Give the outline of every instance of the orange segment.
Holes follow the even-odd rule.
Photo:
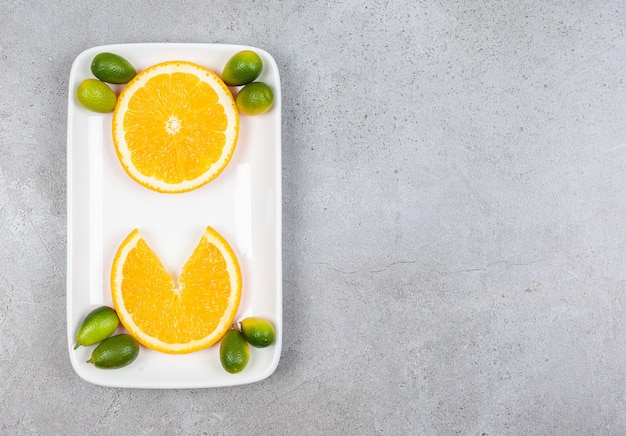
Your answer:
[[[172,61],[155,65],[139,73],[124,89],[119,96],[113,116],[113,140],[120,163],[130,177],[147,188],[160,192],[176,193],[189,191],[204,185],[219,175],[230,161],[237,142],[239,129],[239,116],[231,93],[222,80],[213,72],[199,65],[182,61]]]
[[[194,251],[183,267],[178,284],[136,229],[131,232],[120,246],[114,260],[111,276],[111,286],[114,305],[122,324],[139,342],[149,348],[168,353],[187,353],[211,346],[221,338],[231,325],[237,311],[241,295],[241,273],[235,254],[225,239],[209,226]]]

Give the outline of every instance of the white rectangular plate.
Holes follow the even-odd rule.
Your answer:
[[[80,54],[72,65],[69,82],[67,169],[68,173],[67,314],[68,345],[71,362],[77,374],[85,380],[98,385],[134,388],[199,388],[237,385],[255,382],[270,376],[278,365],[282,341],[281,179],[281,100],[279,72],[275,61],[268,53],[258,48],[237,45],[152,43],[110,45],[91,48]],[[173,60],[185,60],[205,66],[219,75],[228,59],[237,51],[251,48],[262,57],[264,68],[258,80],[267,83],[274,91],[274,105],[266,114],[252,117],[241,115],[239,139],[233,158],[222,174],[204,187],[184,194],[160,194],[147,189],[133,181],[118,163],[111,136],[112,114],[100,114],[86,110],[76,101],[76,88],[84,79],[93,78],[90,68],[93,57],[100,52],[111,52],[126,58],[140,71],[156,63]],[[110,271],[117,248],[133,229],[137,227],[168,269],[176,276],[209,224],[228,240],[239,260],[243,279],[242,299],[235,320],[239,321],[251,315],[269,319],[276,327],[276,344],[264,349],[250,348],[250,362],[244,371],[233,376],[221,368],[218,344],[204,350],[184,355],[170,355],[141,347],[137,360],[127,367],[114,370],[101,370],[86,362],[95,346],[73,349],[77,330],[83,318],[93,309],[102,305],[112,306]],[[114,85],[118,93],[124,85]]]

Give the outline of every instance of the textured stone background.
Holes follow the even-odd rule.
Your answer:
[[[29,1],[0,0],[0,418],[0,434],[468,434],[626,434],[626,163],[625,4],[620,1],[336,1],[316,2],[246,1]],[[90,46],[126,42],[207,42],[248,44],[264,48],[276,58],[281,73],[283,100],[284,339],[281,363],[272,377],[255,385],[211,390],[124,390],[89,385],[73,373],[66,346],[66,122],[69,68],[77,55]]]

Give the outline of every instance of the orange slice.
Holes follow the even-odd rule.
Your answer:
[[[193,352],[210,346],[219,340],[232,324],[240,302],[242,282],[240,269],[236,256],[226,240],[211,227],[207,227],[206,231],[190,257],[184,265],[177,283],[136,229],[129,234],[120,246],[114,259],[111,276],[111,287],[114,306],[122,324],[139,342],[149,348],[167,353],[179,354]]]
[[[120,163],[130,177],[145,187],[159,192],[174,193],[190,191],[208,183],[222,172],[232,157],[237,142],[239,130],[239,118],[232,94],[218,75],[200,65],[183,61],[171,61],[154,65],[137,74],[126,86],[120,94],[114,111],[112,125],[113,141]]]

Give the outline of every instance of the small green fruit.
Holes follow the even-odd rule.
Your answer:
[[[139,351],[139,346],[137,341],[131,336],[127,334],[122,334],[110,337],[101,342],[93,351],[91,357],[86,363],[93,363],[95,367],[105,369],[114,369],[124,367],[130,364],[137,358]]]
[[[273,325],[265,319],[257,317],[250,317],[245,319],[241,323],[241,331],[244,337],[250,345],[259,348],[263,348],[272,344],[275,339],[275,331]]]
[[[220,345],[220,359],[223,367],[228,373],[235,374],[240,372],[247,366],[249,359],[249,349],[248,344],[239,330],[232,328],[223,336]]]
[[[112,335],[119,325],[119,320],[115,311],[111,308],[107,306],[102,306],[95,309],[86,316],[81,325],[77,333],[76,338],[77,343],[73,349],[77,349],[80,345],[87,346],[93,345],[102,341]]]
[[[253,82],[244,86],[238,93],[235,98],[236,105],[239,111],[240,112],[246,115],[259,115],[268,111],[271,107],[273,103],[273,93],[270,87],[266,84],[262,82]]]
[[[116,54],[104,52],[97,55],[94,58],[91,65],[91,70],[95,77],[105,82],[116,84],[123,84],[129,82],[137,73],[133,65],[126,59]]]
[[[237,53],[228,60],[222,72],[222,80],[229,86],[238,86],[247,84],[254,81],[261,73],[263,65],[261,58],[256,52],[249,50],[245,50]]]
[[[86,79],[77,87],[77,99],[84,107],[94,112],[105,113],[112,112],[114,109],[117,101],[117,97],[115,93],[107,84],[100,80],[96,79]]]

